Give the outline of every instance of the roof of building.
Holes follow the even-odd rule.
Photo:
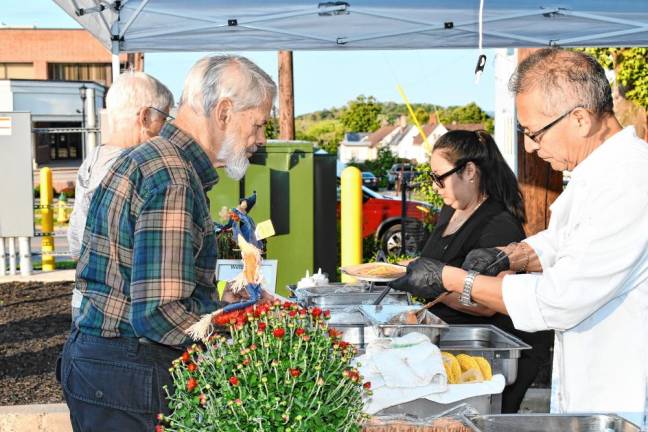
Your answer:
[[[454,130],[461,130],[476,131],[485,129],[483,123],[463,123],[441,124],[429,124],[429,123],[423,126],[423,130],[426,136],[429,136],[434,130],[437,126],[441,125],[449,131]],[[419,134],[414,137],[413,142],[414,145],[419,145],[423,143],[423,137]]]
[[[388,135],[398,126],[394,125],[386,125],[381,127],[377,130],[369,135],[367,139],[369,140],[371,146],[374,147],[376,146]]]

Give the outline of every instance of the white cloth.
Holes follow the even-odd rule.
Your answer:
[[[506,382],[502,375],[495,375],[490,382],[448,385],[440,349],[431,343],[428,337],[419,333],[411,333],[399,338],[379,339],[368,345],[366,354],[354,359],[364,380],[371,382],[372,396],[366,401],[364,411],[369,414],[374,414],[384,409],[421,398],[442,404],[448,404],[471,397],[502,392]]]
[[[556,397],[554,408],[558,412],[615,412],[640,425],[646,400],[648,353],[648,144],[636,136],[633,128],[629,127],[611,137],[594,151],[573,170],[571,181],[551,207],[551,219],[547,229],[525,240],[539,256],[543,270],[543,274],[509,275],[503,279],[503,300],[515,326],[523,331],[556,330],[554,357],[555,386],[552,390]]]
[[[79,258],[88,212],[92,197],[96,189],[116,160],[120,156],[124,149],[123,148],[107,145],[96,146],[83,162],[78,171],[75,189],[75,198],[73,210],[70,216],[68,231],[67,236],[70,255],[75,259]],[[76,288],[74,288],[71,303],[73,314],[73,320],[76,316],[76,312],[80,307],[82,300],[82,293]]]
[[[83,162],[78,171],[75,189],[75,198],[74,207],[70,217],[69,226],[67,235],[70,254],[73,258],[78,259],[79,257],[88,211],[93,194],[107,173],[124,149],[123,148],[107,145],[102,145],[95,148],[86,158]]]

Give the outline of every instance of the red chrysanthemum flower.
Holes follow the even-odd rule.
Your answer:
[[[155,430],[155,432],[164,432],[165,430],[164,426],[160,425],[156,425]]]
[[[283,338],[285,335],[285,330],[282,328],[278,328],[273,331],[273,336],[277,338]]]
[[[267,324],[263,322],[259,322],[258,325],[258,331],[262,332],[265,331]]]
[[[331,315],[331,314],[330,310],[325,310],[323,314],[325,319],[330,319]]]
[[[305,334],[307,332],[302,328],[298,328],[295,331],[295,333],[297,336],[301,336]]]
[[[332,327],[328,329],[328,334],[330,338],[335,339],[339,338],[342,336],[342,332],[339,331],[335,328]]]
[[[295,378],[297,378],[301,373],[300,369],[296,368],[290,368],[289,371],[290,375]]]
[[[239,381],[237,377],[235,376],[233,376],[229,378],[229,383],[234,386],[235,386],[239,384]]]
[[[368,390],[372,389],[371,388],[371,382],[365,382],[363,385],[364,388]]]
[[[187,367],[188,371],[192,373],[196,371],[197,369],[197,365],[194,363],[189,363]]]
[[[314,307],[311,312],[311,315],[315,318],[319,318],[323,312],[321,308],[317,307]]]
[[[187,390],[190,392],[191,392],[197,387],[198,383],[196,379],[192,377],[192,378],[189,379],[186,385]]]
[[[289,315],[292,319],[293,318],[297,315],[297,311],[295,310],[291,310],[289,311]]]
[[[191,361],[191,357],[188,351],[186,351],[182,354],[181,358],[182,362],[187,363],[188,363]]]

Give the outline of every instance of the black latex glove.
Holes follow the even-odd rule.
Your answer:
[[[443,286],[442,279],[442,270],[445,264],[439,261],[430,258],[420,257],[408,265],[406,275],[389,283],[389,286],[394,289],[411,293],[415,296],[430,299],[434,299],[446,291]]]
[[[483,248],[473,250],[467,255],[462,265],[462,269],[477,271],[478,273],[490,276],[495,276],[502,272],[510,269],[510,262],[508,256],[490,268],[489,266],[493,263],[506,254],[503,251],[497,248]]]

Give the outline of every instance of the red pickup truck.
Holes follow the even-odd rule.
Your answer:
[[[384,252],[388,254],[401,255],[401,199],[389,197],[362,186],[363,198],[363,237],[375,236]],[[425,223],[433,223],[436,219],[436,214],[429,203],[418,201],[407,201],[406,253],[415,254],[421,246],[421,241],[424,235]],[[338,188],[338,197],[337,214],[339,220],[340,214],[339,195],[339,185]]]

